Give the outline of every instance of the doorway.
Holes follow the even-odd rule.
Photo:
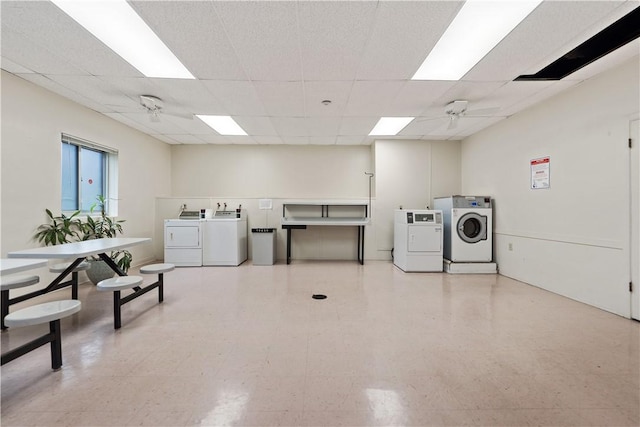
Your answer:
[[[640,120],[635,120],[630,123],[630,138],[632,142],[630,150],[630,246],[630,280],[633,285],[631,294],[631,318],[640,320],[640,170]]]

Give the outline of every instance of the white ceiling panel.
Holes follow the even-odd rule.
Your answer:
[[[595,22],[600,17],[607,14],[618,6],[620,2],[610,1],[588,1],[589,6],[585,8],[585,1],[547,1],[540,5],[517,27],[463,78],[468,81],[511,80],[522,74],[536,73],[539,69],[529,68],[547,60],[550,52],[554,52],[554,60],[575,46],[567,49],[567,41],[572,40]],[[528,71],[523,73],[523,64]]]
[[[235,121],[250,135],[270,136],[273,137],[277,136],[278,134],[272,123],[271,119],[268,117],[242,116],[234,117]]]
[[[410,79],[419,67],[438,40],[464,2],[456,1],[402,1],[398,2],[378,2],[375,24],[365,52],[360,63],[357,75],[357,80],[403,80]]]
[[[301,117],[305,116],[303,84],[299,81],[295,82],[282,82],[275,81],[271,82],[255,82],[255,88],[268,114],[274,116],[296,116]]]
[[[553,96],[628,60],[638,60],[639,40],[618,50],[560,81],[514,82],[514,77],[535,72],[635,8],[638,1],[596,0],[590,1],[546,0],[460,81],[414,81],[410,79],[464,2],[460,1],[131,1],[131,5],[197,78],[193,80],[146,78],[48,1],[5,1],[0,1],[1,68],[68,99],[167,143],[254,144],[331,144],[348,145],[371,144],[374,138],[367,135],[381,116],[418,118],[392,139],[461,139]],[[174,117],[195,114],[230,115],[250,134],[246,137],[223,137],[197,119]],[[445,105],[454,100],[468,100],[468,111],[457,129],[448,131]],[[151,122],[138,97],[144,94],[161,98],[165,106],[158,122]],[[495,111],[482,113],[488,117],[473,117],[473,110],[497,107]]]
[[[323,137],[319,136],[310,136],[308,139],[310,145],[335,145],[336,143],[336,137],[334,136],[327,136]]]
[[[353,83],[352,81],[304,81],[305,112],[307,116],[322,116],[341,117],[344,113]],[[321,102],[325,100],[330,100],[331,104],[325,105]]]
[[[249,145],[256,144],[256,143],[251,136],[226,136],[227,140],[232,144],[243,145]]]
[[[279,1],[272,2],[264,1],[222,1],[213,3],[223,24],[226,33],[249,79],[256,81],[281,81],[302,80],[297,15],[297,2]]]
[[[407,116],[412,117],[419,116],[426,109],[433,105],[436,101],[457,83],[453,81],[410,81],[406,82],[396,97],[388,106],[383,115],[392,116]]]
[[[344,136],[367,136],[374,127],[378,121],[380,117],[344,117],[341,124],[339,131],[339,135]]]
[[[360,2],[352,1],[336,2],[304,1],[297,2],[300,37],[300,45],[303,67],[303,75],[305,80],[351,80],[355,79],[361,57],[370,34],[378,4],[374,2]]]
[[[249,81],[213,80],[204,80],[203,83],[209,91],[220,103],[224,107],[225,115],[239,115],[262,116],[267,115],[266,111],[255,88],[253,83]]]
[[[283,137],[289,137],[293,136],[300,137],[307,136],[307,123],[306,118],[300,117],[274,117],[270,120],[272,120],[273,125],[277,132],[279,136]]]
[[[365,140],[365,138],[360,135],[361,136],[337,136],[336,141],[336,145],[362,145]]]
[[[345,113],[348,116],[366,116],[371,115],[380,117],[383,116],[385,111],[388,111],[388,106],[393,103],[405,82],[401,81],[356,81],[354,83]]]
[[[132,6],[190,71],[199,79],[241,80],[246,78],[246,73],[237,57],[235,48],[227,37],[225,29],[216,12],[214,2],[202,1],[132,1]]]
[[[253,139],[256,143],[263,145],[280,145],[284,144],[284,142],[280,137],[274,136],[263,136],[257,135],[259,136],[254,136]]]

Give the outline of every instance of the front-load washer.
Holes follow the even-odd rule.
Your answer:
[[[438,210],[396,210],[394,216],[394,264],[405,272],[443,272],[443,227],[442,212]]]
[[[483,196],[451,196],[434,199],[434,208],[442,210],[444,222],[444,258],[454,262],[492,262],[492,231],[493,223],[491,198]]]

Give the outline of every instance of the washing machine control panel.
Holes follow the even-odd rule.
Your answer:
[[[442,216],[440,212],[431,211],[427,212],[420,212],[406,211],[407,219],[407,224],[429,223],[442,224]]]

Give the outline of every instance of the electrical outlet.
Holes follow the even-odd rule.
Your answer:
[[[513,245],[512,243],[508,243],[508,249],[509,251],[513,251]]]

